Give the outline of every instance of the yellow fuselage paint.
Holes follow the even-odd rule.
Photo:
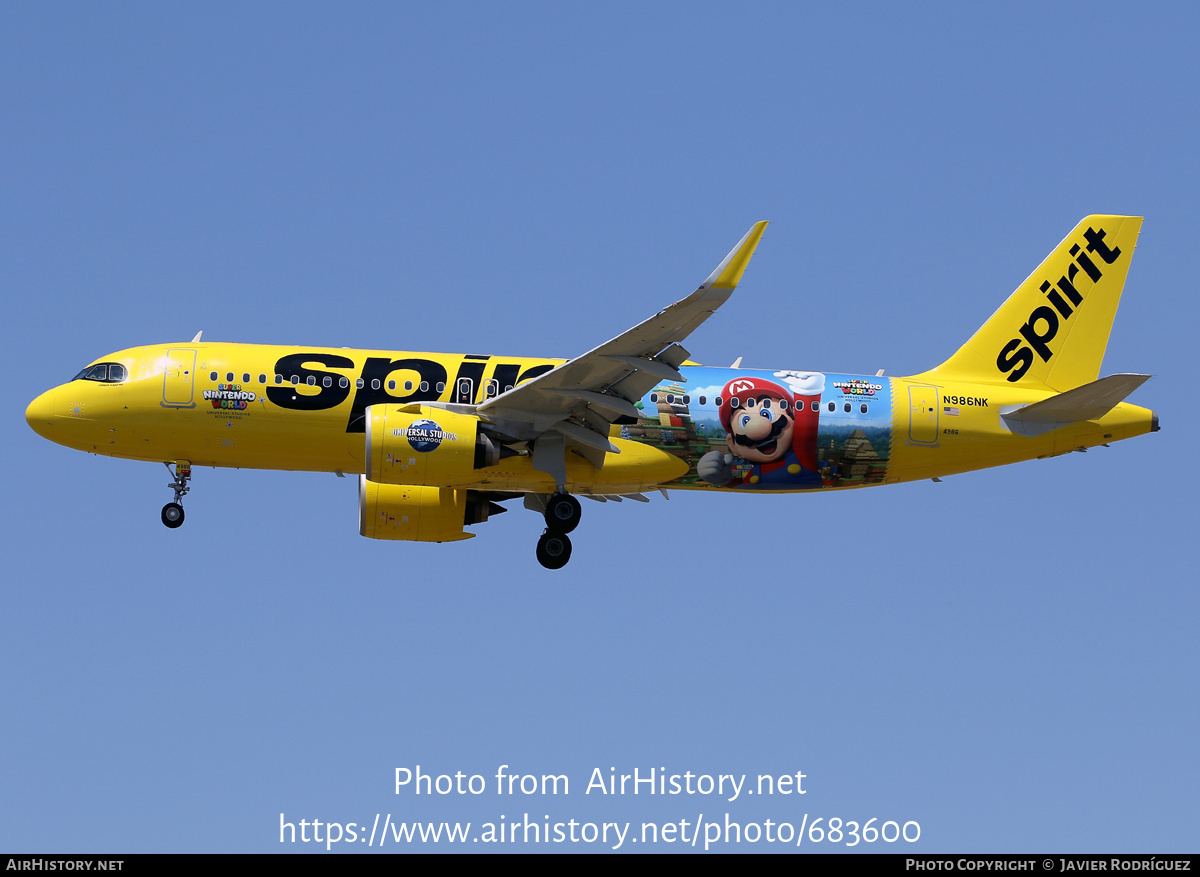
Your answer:
[[[427,402],[477,404],[526,378],[560,364],[563,360],[197,342],[132,348],[98,360],[123,364],[129,375],[121,384],[76,379],[44,393],[30,405],[26,417],[40,434],[62,445],[97,454],[146,461],[187,461],[196,466],[364,473],[365,434],[352,423],[365,404]],[[885,483],[924,479],[1054,455],[1123,439],[1152,431],[1152,411],[1122,402],[1100,420],[1073,423],[1034,437],[1015,435],[1004,426],[999,413],[1004,406],[1030,404],[1055,393],[1007,384],[926,381],[920,378],[871,378],[891,382],[892,436]],[[568,454],[568,491],[614,494],[638,492],[660,486],[717,490],[704,483],[678,483],[689,464],[650,443],[624,440],[615,426],[611,435],[621,454],[608,454],[601,470],[574,454]],[[491,490],[550,493],[555,489],[550,476],[533,469],[528,456],[513,456],[478,471],[478,480],[463,486]],[[324,407],[296,409],[317,399]]]
[[[1016,387],[1011,384],[969,383],[956,381],[937,384],[898,378],[892,379],[894,434],[887,482],[909,481],[965,472],[1070,452],[1148,433],[1152,430],[1153,411],[1123,402],[1099,420],[1075,422],[1035,437],[1015,435],[1003,425],[999,412],[1008,406],[1027,405],[1055,395],[1054,391]]]
[[[361,473],[364,469],[364,433],[347,430],[356,397],[362,391],[373,392],[369,381],[380,380],[372,401],[405,404],[421,393],[422,374],[404,367],[386,373],[386,377],[370,379],[362,389],[356,386],[368,361],[396,362],[407,360],[437,363],[446,374],[440,393],[435,385],[424,392],[443,402],[454,401],[457,385],[453,382],[467,358],[459,355],[306,347],[304,348],[235,343],[168,344],[128,349],[96,360],[123,364],[129,371],[129,380],[114,385],[78,379],[46,392],[30,405],[31,423],[35,420],[44,426],[38,431],[60,444],[98,454],[146,461],[190,460],[196,466]],[[331,376],[331,388],[317,378],[311,386],[303,376],[294,386],[291,374],[279,374],[275,366],[287,356],[302,353],[314,362],[318,357],[344,359],[350,364],[342,367],[318,364],[319,370]],[[520,357],[491,357],[483,364],[482,380],[472,380],[472,402],[481,401],[499,365],[514,365],[520,371],[563,361]],[[293,400],[313,399],[324,392],[345,390],[345,398],[338,405],[305,411],[272,403],[270,393],[287,393]],[[212,399],[213,394],[244,398]],[[186,355],[194,351],[194,364]]]

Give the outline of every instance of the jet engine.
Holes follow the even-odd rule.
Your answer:
[[[480,480],[476,470],[496,465],[501,457],[501,447],[487,435],[478,417],[425,406],[384,404],[369,406],[366,411],[366,478],[376,483],[448,487],[467,484]]]
[[[476,535],[464,531],[464,526],[485,522],[490,516],[507,510],[475,491],[414,485],[379,484],[360,475],[359,488],[359,516],[360,534],[369,538],[392,540],[435,542],[461,541]]]

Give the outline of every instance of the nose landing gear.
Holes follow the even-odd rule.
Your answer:
[[[544,516],[547,526],[537,543],[536,555],[539,563],[547,569],[560,569],[569,561],[572,549],[571,542],[567,535],[578,526],[581,516],[581,506],[576,498],[564,492],[553,494],[546,502]]]
[[[163,507],[161,514],[161,518],[164,525],[172,529],[178,528],[183,524],[185,516],[181,501],[190,489],[188,483],[191,478],[191,470],[190,463],[186,461],[177,461],[173,472],[170,463],[163,463],[172,475],[172,482],[166,485],[174,490],[174,500]]]

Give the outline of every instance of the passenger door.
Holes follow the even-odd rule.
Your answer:
[[[194,395],[194,379],[196,350],[170,349],[167,353],[167,359],[164,371],[163,398],[161,403],[162,407],[187,408],[195,408]]]

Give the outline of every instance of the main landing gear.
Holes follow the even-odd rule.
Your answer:
[[[173,480],[167,486],[174,490],[174,500],[163,507],[161,514],[161,518],[164,525],[172,529],[178,528],[183,524],[185,516],[181,501],[190,489],[188,483],[191,478],[191,470],[190,463],[186,461],[178,461],[175,465],[175,470],[171,471],[171,463],[163,463],[172,475]]]
[[[572,549],[571,543],[567,535],[578,526],[581,516],[581,507],[577,499],[563,491],[550,497],[546,504],[544,515],[547,527],[537,542],[536,554],[539,564],[548,569],[560,569],[569,561]]]

